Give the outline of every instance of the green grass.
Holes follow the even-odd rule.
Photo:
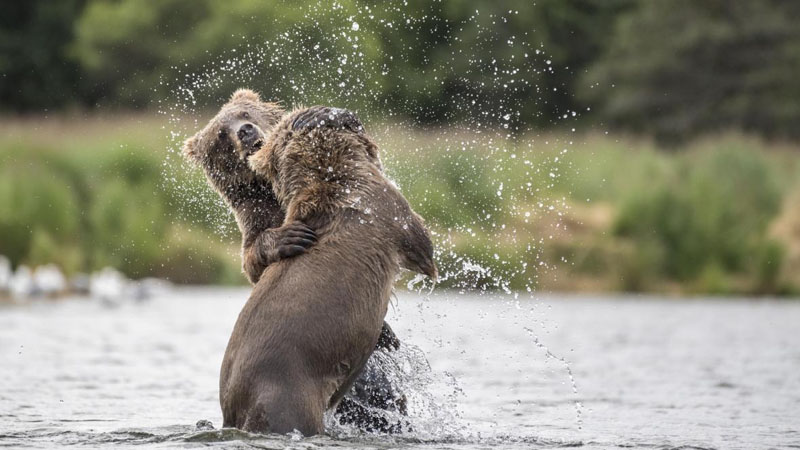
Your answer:
[[[178,204],[183,202],[182,193],[206,189],[200,174],[184,170],[179,161],[165,162],[169,141],[159,122],[153,119],[143,122],[129,118],[105,119],[93,118],[65,122],[32,120],[8,121],[3,124],[4,137],[0,141],[0,249],[13,263],[36,265],[54,261],[69,273],[93,271],[106,266],[116,267],[132,277],[159,276],[186,283],[241,282],[235,260],[235,242],[216,236],[209,221],[180,220]],[[222,209],[221,220],[229,220]]]
[[[382,124],[369,128],[380,144],[387,172],[434,232],[442,287],[461,289],[533,289],[660,291],[691,293],[796,294],[800,281],[800,204],[789,199],[800,198],[800,152],[796,147],[766,143],[740,136],[723,136],[667,151],[641,140],[592,135],[558,134],[511,137],[451,130],[411,130]],[[58,263],[70,273],[92,271],[111,264],[133,277],[159,276],[183,283],[245,283],[239,269],[239,237],[234,222],[198,171],[185,165],[176,150],[180,137],[170,138],[170,127],[161,116],[104,118],[8,119],[0,121],[0,250],[16,264]]]
[[[800,153],[797,148],[731,135],[694,143],[682,149],[661,150],[646,141],[595,136],[546,135],[499,141],[482,138],[463,149],[464,136],[444,142],[443,138],[413,139],[411,145],[400,135],[387,138],[387,171],[397,180],[411,203],[445,239],[440,244],[445,260],[451,251],[467,257],[499,275],[476,283],[493,287],[563,289],[586,289],[733,294],[790,294],[798,291],[800,276],[794,268],[798,255],[790,255],[786,248],[797,247],[798,234],[775,236],[770,225],[800,207],[784,200],[791,192],[800,190]],[[461,274],[443,284],[460,287]],[[503,196],[495,192],[502,181]]]

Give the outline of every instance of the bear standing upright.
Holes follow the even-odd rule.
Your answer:
[[[254,91],[240,88],[205,127],[184,144],[184,153],[188,159],[202,167],[210,184],[232,209],[242,235],[242,261],[244,271],[250,281],[255,284],[267,266],[279,260],[299,255],[316,242],[316,233],[300,221],[283,226],[284,214],[268,180],[253,173],[245,159],[263,145],[266,131],[271,130],[286,113],[278,104],[262,101]],[[395,391],[385,378],[377,378],[373,376],[357,380],[360,389],[339,406],[337,412],[344,422],[352,423],[366,430],[391,431],[397,427],[389,423],[379,414],[371,413],[369,407],[405,412],[403,396]],[[401,345],[388,325],[384,323],[377,349],[391,352]],[[376,366],[369,372],[381,374],[385,371]],[[331,121],[330,126],[338,125]]]
[[[432,243],[422,221],[395,187],[383,176],[376,146],[365,134],[341,127],[323,127],[326,120],[335,120],[338,112],[319,109],[320,118],[300,112],[284,117],[272,131],[266,144],[249,159],[255,172],[268,178],[279,201],[286,209],[285,223],[304,222],[317,232],[318,242],[303,254],[271,264],[263,273],[236,323],[224,357],[220,383],[224,423],[249,431],[286,433],[297,430],[306,435],[322,433],[324,410],[336,406],[358,376],[377,343],[395,278],[401,267],[436,277]],[[303,122],[320,125],[304,127]]]

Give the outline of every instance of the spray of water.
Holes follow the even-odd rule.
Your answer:
[[[563,218],[569,207],[566,197],[551,194],[552,188],[573,169],[568,155],[574,142],[540,135],[535,128],[522,125],[532,102],[542,115],[549,106],[535,81],[556,75],[545,48],[525,36],[507,36],[502,23],[520,12],[512,10],[500,15],[475,12],[462,21],[449,22],[437,16],[407,12],[405,2],[386,2],[387,15],[366,6],[356,11],[337,2],[324,1],[305,10],[303,19],[265,42],[244,42],[211,64],[190,73],[176,64],[174,80],[164,80],[171,94],[157,105],[167,119],[171,143],[165,158],[164,175],[167,188],[177,190],[182,202],[174,207],[177,215],[199,217],[213,225],[222,240],[236,236],[236,228],[226,207],[202,181],[175,186],[191,168],[181,161],[180,148],[184,139],[202,126],[214,105],[221,105],[236,87],[254,87],[267,99],[276,100],[289,107],[322,103],[356,110],[381,148],[387,175],[408,195],[415,209],[436,212],[439,204],[456,205],[456,210],[425,216],[434,236],[441,286],[488,295],[499,291],[514,299],[534,291],[540,278],[548,275],[553,267],[542,253],[543,244],[567,228]],[[459,389],[452,377],[432,372],[420,350],[408,344],[396,359],[396,383],[408,393],[416,437],[452,435],[461,433],[456,406]],[[411,74],[394,74],[393,59],[424,58],[426,73],[464,83],[463,95],[451,95],[444,119],[432,120],[434,107],[422,100],[443,87],[415,82]],[[392,30],[402,28],[426,32],[443,31],[437,49],[420,49]],[[378,87],[388,78],[404,83],[396,87],[407,92],[402,98],[387,98]],[[532,330],[526,329],[547,357],[563,362],[576,396],[578,391],[569,364],[549,351]],[[434,288],[423,276],[407,280],[407,288],[424,295]],[[383,41],[393,54],[375,54],[370,50],[374,41]],[[434,396],[429,389],[438,384],[446,385],[447,396]],[[579,115],[576,111],[559,112],[560,121],[572,121]],[[466,52],[458,41],[468,35],[476,45]],[[453,190],[443,193],[430,180],[441,180]],[[582,423],[580,402],[575,402],[577,426]],[[507,51],[487,54],[500,41]],[[542,159],[541,149],[558,149]],[[330,425],[339,433],[353,432],[337,426]],[[434,164],[415,164],[418,157]],[[313,30],[334,30],[323,35]]]
[[[569,362],[564,357],[560,357],[553,353],[546,345],[542,343],[534,330],[525,326],[524,329],[532,339],[535,346],[543,351],[546,357],[552,359],[556,360],[562,363],[570,382],[573,394],[576,398],[574,402],[576,418],[576,422],[578,429],[582,429],[583,421],[582,417],[583,409],[583,404],[577,399],[579,394],[577,385]]]
[[[450,437],[463,436],[467,429],[458,412],[458,401],[463,392],[454,377],[447,373],[437,373],[432,370],[422,350],[413,344],[405,344],[390,354],[383,351],[376,351],[372,357],[379,363],[374,365],[391,384],[394,391],[404,393],[406,398],[407,416],[397,412],[374,408],[362,403],[363,408],[370,410],[375,416],[386,418],[387,423],[400,424],[403,435],[412,436],[416,440],[435,441]],[[333,413],[329,412],[326,418],[326,427],[334,436],[345,437],[354,437],[363,435],[363,431],[352,426],[340,424]]]

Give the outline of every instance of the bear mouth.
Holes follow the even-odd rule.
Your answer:
[[[241,161],[247,161],[247,159],[258,151],[263,147],[265,143],[264,139],[259,138],[251,142],[246,143],[242,141],[242,145],[239,148],[239,153]]]

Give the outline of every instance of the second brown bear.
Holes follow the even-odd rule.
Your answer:
[[[247,165],[247,157],[263,145],[266,132],[271,130],[286,113],[279,105],[262,101],[255,92],[241,88],[205,127],[185,143],[184,152],[188,159],[202,167],[209,182],[231,208],[242,233],[242,248],[243,268],[251,282],[256,283],[266,267],[279,260],[299,255],[316,242],[316,236],[310,228],[298,221],[283,227],[284,212],[278,203],[268,180],[255,174]],[[383,373],[392,369],[370,361],[370,370],[356,381],[357,391],[351,392],[337,408],[337,414],[343,423],[350,423],[368,431],[399,431],[399,422],[387,420],[381,410],[404,412],[404,396],[395,389]],[[379,351],[393,352],[400,344],[385,322],[378,345]],[[319,112],[319,108],[311,108],[300,118],[309,118]],[[319,125],[311,122],[298,122],[294,125],[299,128]],[[336,121],[329,121],[325,126],[340,126]],[[221,401],[224,394],[221,390]]]
[[[336,406],[358,376],[377,343],[395,278],[402,266],[435,278],[436,273],[430,237],[422,221],[395,187],[383,175],[375,144],[362,132],[352,127],[302,126],[307,121],[322,125],[325,120],[336,120],[340,111],[320,109],[318,115],[298,113],[285,117],[270,134],[266,144],[249,159],[253,170],[269,179],[280,204],[286,208],[285,223],[303,222],[316,230],[319,242],[302,254],[273,263],[263,273],[237,321],[224,358],[221,376],[221,400],[225,424],[249,431],[286,433],[297,430],[306,435],[322,433],[324,410]]]

